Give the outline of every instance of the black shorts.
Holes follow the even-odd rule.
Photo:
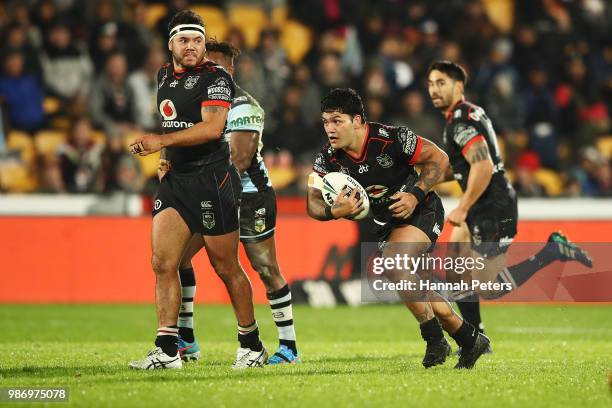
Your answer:
[[[271,188],[255,193],[242,193],[240,212],[240,240],[244,243],[257,243],[265,240],[273,236],[276,224],[277,207],[276,204],[276,197],[274,189]]]
[[[383,242],[387,240],[393,229],[405,225],[412,225],[418,228],[428,236],[433,246],[439,237],[444,224],[444,208],[441,199],[436,193],[430,192],[426,196],[423,202],[418,205],[410,218],[406,219],[401,219],[391,218],[383,225],[379,220],[374,220],[379,226],[376,232],[377,237],[379,242]]]
[[[472,249],[485,257],[493,257],[507,252],[512,241],[517,232],[517,225],[518,215],[517,202],[515,197],[500,198],[495,202],[484,204],[479,203],[471,209],[466,220],[471,235]]]
[[[239,229],[238,214],[242,186],[238,172],[234,166],[224,163],[213,166],[205,166],[188,173],[172,170],[163,178],[154,202],[153,216],[170,207],[176,210],[188,226],[192,234],[199,234],[208,236],[223,235]]]

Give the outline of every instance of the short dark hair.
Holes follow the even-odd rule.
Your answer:
[[[322,100],[321,105],[321,111],[328,113],[338,111],[338,112],[352,116],[359,115],[362,117],[362,121],[365,122],[366,118],[362,98],[353,88],[335,88],[328,93]]]
[[[443,73],[444,73],[454,80],[462,82],[465,85],[468,79],[468,75],[463,67],[457,63],[446,60],[440,60],[438,61],[434,61],[429,67],[427,71],[427,78],[434,69]]]
[[[205,27],[204,21],[200,15],[190,10],[182,10],[174,15],[171,20],[168,26],[168,34],[175,27],[179,25],[186,24],[195,24],[200,26]]]
[[[238,57],[241,53],[240,49],[239,49],[232,44],[226,41],[219,42],[215,39],[210,39],[206,41],[206,52],[218,52],[228,58],[233,59]]]

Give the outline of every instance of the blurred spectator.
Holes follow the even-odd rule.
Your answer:
[[[105,191],[110,193],[121,191],[129,193],[139,193],[143,191],[146,182],[140,166],[137,159],[126,151],[124,144],[121,138],[109,138],[107,146],[103,153],[102,158],[104,177],[106,181],[105,187]]]
[[[159,45],[151,47],[143,67],[129,76],[128,83],[133,92],[135,104],[135,122],[139,127],[148,131],[153,131],[159,128],[160,119],[156,101],[156,97],[158,88],[157,79],[157,74],[159,70],[166,61],[166,54]]]
[[[405,93],[401,99],[401,106],[402,110],[398,113],[390,118],[390,123],[397,126],[407,126],[418,134],[441,146],[443,145],[442,136],[442,115],[439,114],[435,115],[429,112],[426,112],[424,108],[425,104],[423,94],[417,90],[412,90]]]
[[[40,29],[43,40],[43,45],[45,49],[48,46],[49,32],[52,28],[59,17],[57,8],[54,0],[41,0],[36,6],[33,15],[33,23]]]
[[[581,58],[572,58],[565,64],[565,78],[557,87],[555,91],[555,101],[560,111],[560,128],[563,136],[570,140],[572,147],[576,150],[581,146],[592,144],[598,136],[605,134],[610,130],[610,119],[608,109],[601,98],[595,82],[590,78],[586,66]]]
[[[246,91],[259,101],[265,100],[266,94],[265,78],[262,67],[256,61],[250,53],[242,53],[240,56],[236,65],[236,73],[234,76],[235,82],[239,85]]]
[[[612,170],[610,161],[601,155],[594,146],[587,146],[581,150],[580,157],[580,166],[575,167],[572,172],[572,176],[576,185],[579,186],[579,194],[582,195],[598,197],[612,197]]]
[[[135,127],[137,112],[134,90],[128,86],[127,77],[127,61],[125,55],[119,53],[115,53],[110,56],[106,64],[104,72],[96,79],[90,95],[90,109],[92,121],[95,126],[104,130],[109,137],[117,137],[128,131],[133,130]]]
[[[544,167],[553,168],[557,168],[558,162],[558,153],[557,149],[558,145],[557,124],[558,114],[554,100],[553,94],[549,88],[548,75],[546,70],[542,65],[538,65],[531,68],[528,73],[528,78],[529,84],[525,92],[524,98],[525,108],[527,112],[526,121],[526,125],[529,136],[529,142],[531,147],[539,156]]]
[[[12,51],[5,56],[3,62],[3,72],[0,78],[0,97],[7,107],[9,120],[11,128],[24,130],[29,132],[33,132],[37,130],[42,126],[44,120],[43,105],[43,93],[40,82],[34,75],[24,72],[24,68],[25,60],[23,55],[17,51]]]
[[[546,197],[546,192],[544,188],[536,179],[535,173],[541,168],[540,160],[537,154],[532,151],[525,151],[517,158],[515,169],[515,178],[514,187],[518,195],[524,197]]]
[[[153,45],[155,39],[155,35],[149,28],[146,21],[147,17],[147,5],[141,0],[130,1],[129,7],[128,21],[122,25],[120,36],[125,44],[125,52],[128,58],[128,64],[130,71],[141,68],[146,59],[150,49]]]
[[[13,52],[17,52],[21,53],[24,59],[24,71],[29,74],[32,74],[39,78],[42,78],[42,70],[38,54],[39,54],[38,50],[29,43],[25,27],[18,23],[12,23],[7,27],[1,51],[2,61],[6,58],[7,54]]]
[[[41,31],[37,26],[32,23],[30,9],[27,4],[21,3],[13,4],[13,23],[20,26],[24,33],[24,43],[33,48],[39,50],[43,48],[43,39]],[[38,61],[36,63],[38,66]]]
[[[266,79],[264,82],[265,86],[265,96],[260,101],[264,110],[271,111],[275,109],[282,93],[282,90],[290,74],[290,69],[286,53],[279,43],[279,33],[275,30],[263,30],[260,35],[260,40],[259,47],[256,52],[256,61],[263,67],[263,74]]]
[[[50,95],[58,97],[64,102],[72,106],[86,106],[85,98],[89,91],[93,68],[87,53],[78,45],[74,42],[68,24],[60,20],[51,27],[48,36],[48,44],[41,58],[46,89]],[[70,107],[64,110],[70,111]]]
[[[488,90],[485,95],[484,104],[488,115],[491,119],[498,133],[503,134],[513,134],[521,131],[525,126],[525,108],[512,73],[501,73],[495,76]]]
[[[366,120],[372,122],[380,123],[387,122],[386,117],[386,111],[384,103],[381,98],[373,97],[368,97],[365,102],[366,116]]]
[[[58,192],[89,193],[100,192],[104,190],[105,183],[104,174],[102,170],[102,155],[104,148],[103,144],[96,143],[92,136],[91,122],[86,118],[80,117],[73,121],[68,143],[60,147],[58,156],[48,162],[46,172],[52,190]]]
[[[322,91],[323,96],[332,89],[340,87],[345,87],[349,85],[346,76],[342,70],[340,60],[338,54],[328,53],[320,57],[318,69],[318,81]]]
[[[122,48],[119,39],[119,25],[115,22],[111,21],[105,23],[96,30],[95,36],[92,36],[92,41],[90,47],[91,58],[97,73],[100,73],[105,67],[107,59],[113,54],[118,52],[122,52]]]
[[[159,35],[164,39],[164,43],[167,43],[169,39],[168,27],[171,20],[174,15],[178,12],[187,8],[189,4],[189,0],[168,0],[167,2],[168,10],[166,14],[157,21],[156,25],[156,29]],[[207,17],[202,16],[205,22]]]
[[[294,67],[292,83],[300,88],[301,92],[301,100],[299,105],[302,115],[302,117],[306,123],[319,125],[320,121],[320,114],[321,92],[317,84],[313,81],[312,74],[308,66],[304,64],[301,64]]]

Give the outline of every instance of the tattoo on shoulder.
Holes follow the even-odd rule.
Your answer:
[[[478,147],[469,155],[468,160],[470,164],[473,164],[478,162],[487,160],[489,158],[489,154],[488,149],[486,146],[482,146]]]
[[[424,164],[421,170],[420,176],[419,178],[423,183],[425,187],[425,191],[429,191],[434,185],[436,185],[442,174],[441,166],[437,163],[432,161],[433,162],[428,162]]]
[[[207,106],[203,107],[204,112],[211,113],[217,113],[221,112],[225,108],[218,106]]]

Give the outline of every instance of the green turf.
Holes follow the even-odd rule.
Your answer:
[[[394,406],[445,407],[461,406],[474,407],[538,406],[557,407],[611,407],[612,399],[607,377],[612,368],[612,306],[491,306],[482,309],[488,332],[493,341],[494,355],[485,356],[472,371],[452,370],[457,358],[452,358],[443,366],[425,370],[420,364],[424,348],[415,323],[405,308],[398,306],[371,306],[360,308],[313,309],[297,306],[294,312],[303,364],[236,372],[229,369],[237,346],[233,314],[227,306],[196,306],[196,332],[203,346],[203,361],[189,364],[181,371],[138,372],[127,369],[128,360],[142,357],[151,348],[155,326],[153,306],[72,306],[0,306],[1,335],[0,386],[70,386],[70,406],[130,406],[214,407],[231,406],[251,407],[264,406],[292,407]],[[266,307],[258,307],[257,314],[264,340],[270,350],[276,346],[275,329]],[[47,404],[55,407],[67,404]]]

